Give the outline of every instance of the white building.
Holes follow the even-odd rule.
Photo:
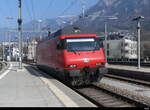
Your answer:
[[[131,40],[132,39],[121,38],[123,39],[109,40],[107,42],[107,58],[110,59],[118,59],[122,58],[133,59],[137,59],[137,41]]]
[[[17,59],[19,56],[19,49],[17,47],[13,47],[12,50],[12,57],[11,55],[12,59],[18,60]]]

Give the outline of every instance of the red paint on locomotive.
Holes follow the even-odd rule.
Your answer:
[[[80,34],[75,33],[77,34],[68,34],[66,35],[62,34],[58,35],[58,36],[54,34],[54,37],[48,38],[48,39],[43,41],[38,45],[37,50],[37,64],[40,65],[44,65],[55,69],[60,71],[69,70],[80,70],[86,68],[98,68],[105,67],[105,58],[103,50],[103,48],[98,46],[97,38],[96,34]],[[73,46],[77,45],[75,46],[81,45],[80,48],[73,50],[71,46],[75,45]],[[85,47],[86,49],[86,44],[89,50],[80,50],[82,47],[81,43],[82,44],[83,44],[86,43],[82,46]],[[99,47],[96,49],[95,45]],[[89,49],[93,49],[91,50]],[[93,46],[95,47],[92,47]]]

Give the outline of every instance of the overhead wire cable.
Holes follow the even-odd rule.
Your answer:
[[[49,9],[53,4],[55,0],[50,0],[50,3],[49,1],[48,5],[44,11],[42,15],[42,18],[44,16],[45,17]]]
[[[31,4],[32,14],[33,12],[33,18],[36,19],[36,17],[34,7],[33,0],[30,0]]]
[[[30,12],[29,7],[27,1],[27,0],[25,2],[25,7],[27,11],[28,15],[29,16],[32,21],[33,19],[33,18],[31,14],[31,10]]]
[[[77,0],[73,0],[68,7],[64,9],[64,10],[59,16],[63,15],[65,13],[77,3]]]
[[[36,20],[36,17],[34,7],[33,0],[30,0],[32,13],[33,15],[33,21]],[[36,24],[33,22],[33,30],[37,29],[36,28]]]
[[[6,7],[9,9],[9,16],[14,16],[12,14],[12,10],[11,5],[9,1],[5,0],[7,5]],[[10,0],[10,1],[11,1],[12,0]],[[9,6],[8,7],[8,5],[9,5]]]

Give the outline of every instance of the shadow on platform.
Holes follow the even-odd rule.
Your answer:
[[[34,68],[35,67],[29,66],[25,66],[24,66],[26,70],[27,68],[27,70],[30,74],[35,76],[38,77],[42,77],[50,79],[55,79],[49,75],[48,74],[48,73],[42,71]],[[40,74],[39,75],[39,73],[40,73]]]

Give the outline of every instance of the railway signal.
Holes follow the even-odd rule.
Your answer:
[[[137,21],[137,30],[138,44],[137,48],[138,50],[138,69],[140,69],[140,37],[141,27],[140,20],[145,18],[142,16],[140,16],[135,18],[134,17],[133,21]]]

